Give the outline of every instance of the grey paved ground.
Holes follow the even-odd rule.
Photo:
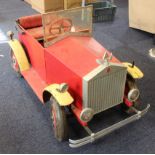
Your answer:
[[[10,67],[9,48],[7,44],[0,44],[0,55],[4,55],[4,57],[0,56],[0,153],[155,153],[155,103],[154,105],[155,97],[155,61],[148,56],[148,50],[154,46],[152,42],[152,35],[144,32],[128,28],[128,17],[127,0],[115,0],[118,7],[116,18],[114,22],[95,24],[94,27],[94,35],[97,40],[108,49],[112,51],[121,61],[130,61],[135,60],[137,65],[144,71],[145,75],[144,79],[139,82],[140,88],[142,92],[142,102],[151,104],[151,110],[144,118],[137,122],[131,124],[101,139],[95,143],[83,147],[78,149],[72,149],[68,147],[68,142],[58,143],[54,138],[50,122],[48,106],[42,106],[40,102],[26,82],[18,79]],[[27,4],[19,0],[0,0],[0,31],[6,33],[9,29],[14,30],[14,21],[18,16],[29,15],[35,13]],[[92,128],[99,128],[105,124],[111,124],[121,118],[126,117],[118,109],[114,109],[97,116],[91,124]],[[81,128],[74,119],[70,119],[71,129],[71,133],[75,138],[84,134]]]

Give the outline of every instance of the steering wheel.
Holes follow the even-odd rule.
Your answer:
[[[71,31],[72,23],[71,19],[67,18],[59,18],[61,19],[56,19],[56,20],[51,22],[50,25],[49,29],[49,33],[53,35],[61,34],[62,33]]]

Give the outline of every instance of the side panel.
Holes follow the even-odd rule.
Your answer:
[[[30,62],[33,67],[38,73],[42,79],[46,81],[45,63],[44,53],[44,49],[39,42],[26,32],[25,33],[27,34],[19,34],[19,38],[23,45],[25,46],[26,50],[27,53],[30,60]]]
[[[57,83],[64,83],[64,82],[69,84],[69,92],[74,99],[76,106],[81,109],[83,107],[81,106],[82,100],[82,80],[77,74],[73,72],[65,66],[66,65],[62,63],[55,58],[52,54],[47,52],[45,52],[46,68],[47,82],[48,84]]]
[[[43,79],[42,81],[42,79],[38,73],[37,74],[36,70],[31,67],[29,70],[25,71],[22,72],[22,74],[24,78],[28,83],[31,87],[34,92],[43,104],[44,104],[43,99],[42,97],[44,88],[48,87],[47,86],[47,85]]]

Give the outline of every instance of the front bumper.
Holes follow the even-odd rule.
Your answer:
[[[134,110],[136,114],[133,115],[128,118],[125,119],[115,124],[100,131],[96,133],[94,133],[87,127],[85,128],[88,133],[91,136],[88,136],[84,138],[77,140],[73,140],[69,139],[69,144],[70,142],[69,146],[73,148],[75,148],[85,145],[89,143],[91,143],[100,138],[124,126],[139,119],[148,112],[149,108],[150,108],[150,104],[148,104],[146,108],[144,110],[140,111],[139,111],[133,107],[133,111]]]

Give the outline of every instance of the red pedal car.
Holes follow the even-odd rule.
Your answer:
[[[51,104],[51,116],[53,123],[55,136],[60,142],[68,137],[66,114],[64,109],[69,108],[75,115],[78,121],[84,128],[88,132],[89,136],[78,140],[73,140],[69,139],[70,147],[78,147],[94,141],[95,140],[117,129],[142,117],[149,110],[150,104],[144,110],[140,111],[137,108],[140,92],[136,85],[136,79],[139,79],[143,77],[143,73],[134,64],[126,63],[122,63],[96,41],[92,36],[92,7],[88,6],[83,8],[78,8],[70,10],[60,11],[39,15],[28,16],[19,18],[16,22],[16,27],[18,31],[18,40],[13,38],[13,32],[9,31],[8,35],[10,39],[9,44],[11,48],[12,67],[16,71],[18,75],[24,77],[43,104],[50,102]],[[127,113],[133,113],[128,118],[113,125],[96,133],[93,133],[88,126],[88,122],[93,119],[93,116],[117,105],[123,105]]]

